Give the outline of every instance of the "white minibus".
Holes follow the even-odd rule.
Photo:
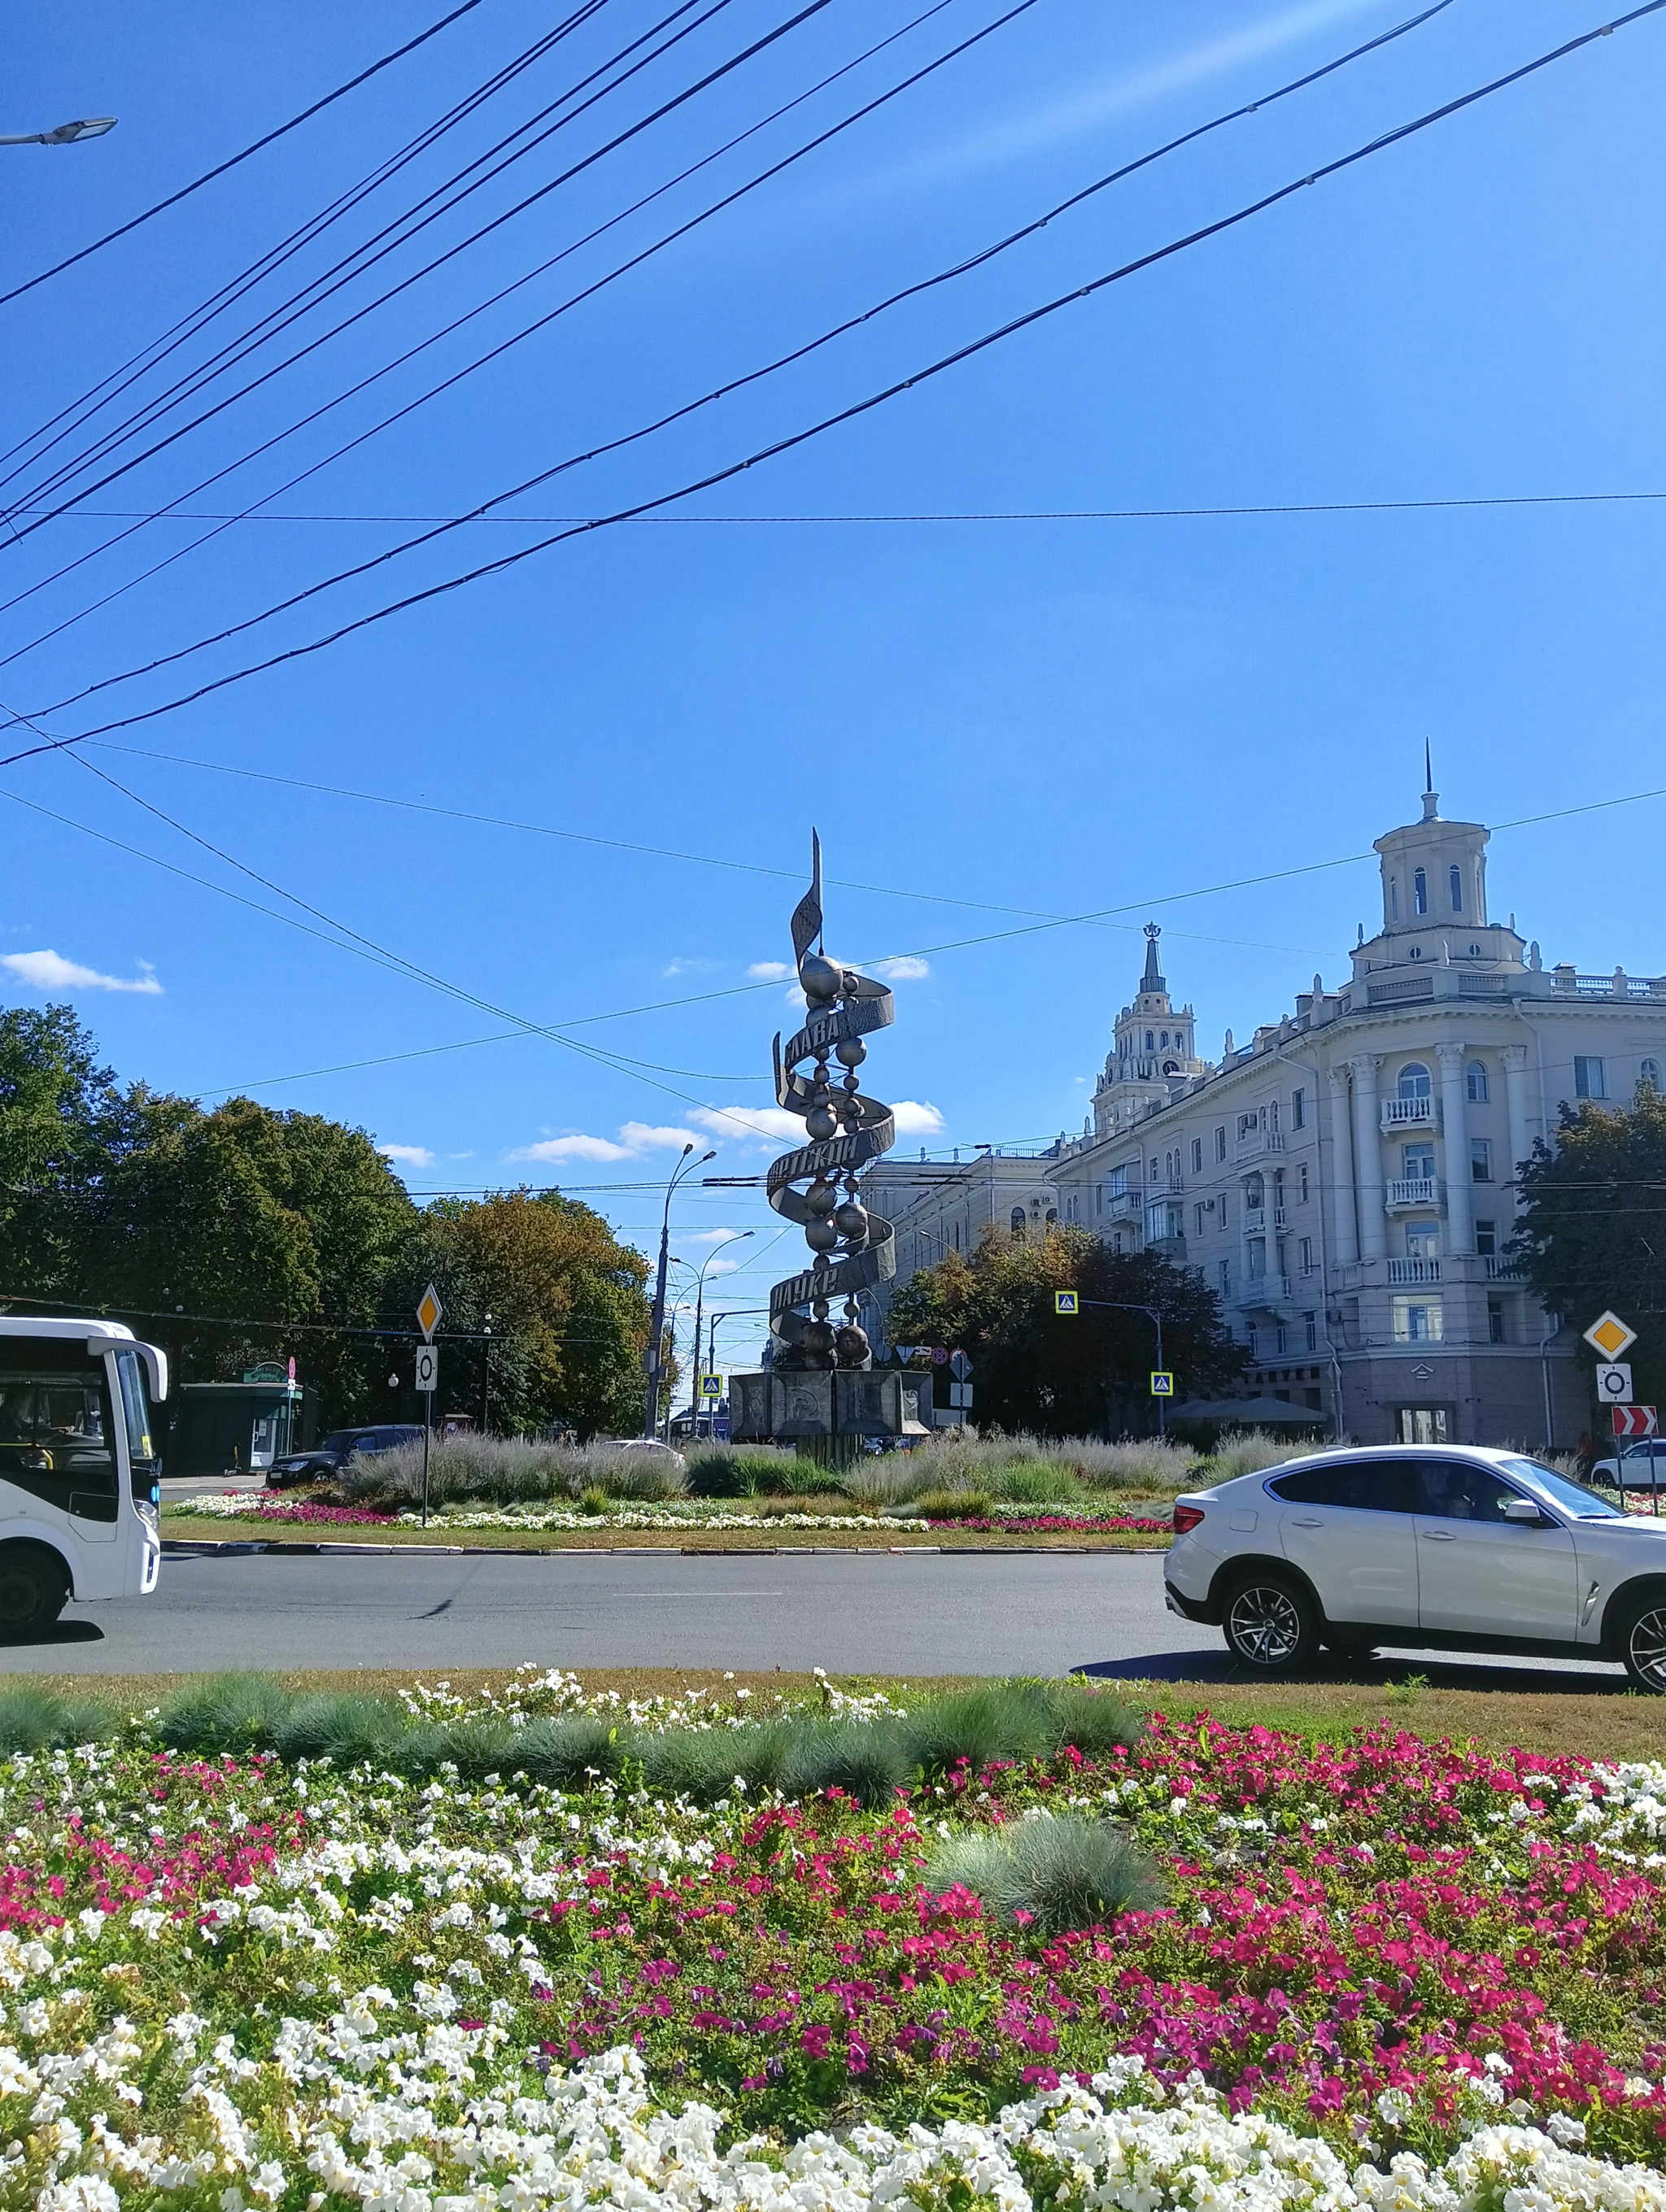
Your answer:
[[[167,1391],[167,1357],[159,1348],[136,1341],[129,1328],[103,1320],[0,1316],[0,1638],[21,1638],[51,1626],[65,1603],[148,1595],[155,1589],[160,1563],[160,1453],[156,1413]]]

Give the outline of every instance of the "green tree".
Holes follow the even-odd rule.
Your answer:
[[[1518,1171],[1523,1212],[1510,1251],[1547,1310],[1563,1315],[1579,1333],[1609,1307],[1639,1330],[1639,1341],[1627,1352],[1638,1401],[1659,1404],[1666,1395],[1666,1329],[1646,1323],[1666,1313],[1666,1098],[1644,1089],[1630,1109],[1606,1109],[1588,1101],[1562,1107],[1554,1149],[1540,1140]],[[1580,1345],[1589,1365],[1596,1358]]]
[[[1057,1225],[1033,1243],[990,1231],[972,1255],[955,1254],[912,1278],[893,1300],[888,1327],[891,1339],[959,1346],[971,1358],[979,1424],[1058,1436],[1141,1432],[1156,1425],[1148,1376],[1155,1365],[1155,1329],[1145,1313],[1118,1309],[1150,1306],[1162,1316],[1164,1357],[1181,1398],[1212,1396],[1237,1381],[1249,1355],[1232,1342],[1214,1296],[1195,1271],[1179,1270],[1158,1254],[1115,1255],[1083,1228]],[[1085,1303],[1074,1318],[1055,1314],[1053,1293],[1073,1288]]]
[[[126,1133],[124,1104],[112,1071],[98,1065],[95,1042],[68,1006],[40,1009],[11,1008],[0,1011],[0,1292],[24,1298],[58,1300],[73,1280],[100,1188]]]

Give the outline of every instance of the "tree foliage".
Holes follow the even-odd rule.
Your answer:
[[[1554,1149],[1538,1140],[1529,1160],[1517,1170],[1523,1210],[1511,1249],[1541,1304],[1582,1331],[1608,1307],[1639,1329],[1639,1340],[1625,1356],[1633,1367],[1633,1389],[1639,1401],[1658,1403],[1666,1394],[1666,1331],[1645,1326],[1645,1318],[1666,1314],[1666,1098],[1644,1089],[1630,1109],[1606,1109],[1588,1101],[1562,1107]]]
[[[1155,1364],[1155,1329],[1146,1314],[1116,1307],[1151,1307],[1162,1315],[1164,1362],[1175,1373],[1177,1398],[1212,1397],[1240,1376],[1248,1354],[1231,1341],[1215,1297],[1195,1272],[1177,1269],[1158,1254],[1115,1254],[1083,1228],[1060,1224],[1031,1243],[991,1230],[971,1256],[956,1253],[911,1278],[893,1300],[887,1328],[892,1340],[958,1345],[971,1358],[979,1424],[1057,1436],[1142,1432],[1155,1425],[1148,1378]],[[1086,1304],[1074,1318],[1055,1315],[1054,1292],[1073,1288],[1084,1300],[1115,1302],[1106,1307]]]
[[[644,1263],[591,1209],[554,1193],[517,1191],[419,1211],[368,1133],[313,1114],[276,1111],[240,1097],[207,1112],[190,1099],[119,1085],[70,1008],[0,1011],[0,1298],[109,1312],[166,1346],[184,1381],[234,1378],[248,1363],[294,1354],[302,1378],[318,1386],[325,1423],[416,1416],[410,1373],[414,1309],[426,1280],[435,1280],[447,1309],[442,1331],[479,1340],[442,1347],[441,1409],[479,1413],[490,1314],[492,1426],[516,1431],[562,1424],[584,1435],[638,1425],[648,1318]]]

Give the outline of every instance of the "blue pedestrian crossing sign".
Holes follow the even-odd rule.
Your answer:
[[[722,1395],[722,1378],[720,1374],[706,1373],[700,1376],[700,1396],[702,1401],[716,1402],[721,1401]]]
[[[1150,1391],[1152,1397],[1169,1398],[1174,1395],[1174,1376],[1171,1370],[1152,1370],[1150,1376]]]
[[[1073,1291],[1055,1291],[1055,1310],[1056,1315],[1077,1316],[1079,1312],[1079,1294]]]

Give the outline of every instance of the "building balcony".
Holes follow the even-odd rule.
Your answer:
[[[1432,1097],[1384,1098],[1380,1103],[1380,1127],[1383,1132],[1399,1131],[1408,1127],[1434,1129],[1438,1120],[1436,1101]]]
[[[1104,1200],[1104,1214],[1112,1218],[1130,1219],[1138,1218],[1143,1213],[1144,1201],[1142,1194],[1137,1190],[1122,1189],[1108,1193]]]
[[[1145,1249],[1158,1254],[1177,1267],[1184,1266],[1186,1260],[1186,1238],[1183,1233],[1157,1237],[1147,1237]]]
[[[1238,1162],[1248,1161],[1271,1154],[1281,1154],[1285,1149],[1285,1139],[1280,1132],[1257,1129],[1235,1140],[1234,1159]]]
[[[1525,1280],[1518,1262],[1507,1255],[1483,1255],[1484,1277],[1487,1281],[1522,1282]]]
[[[1389,1181],[1386,1186],[1385,1204],[1389,1211],[1436,1209],[1440,1202],[1440,1184],[1437,1178],[1396,1178]]]
[[[1389,1257],[1387,1263],[1388,1281],[1391,1285],[1438,1285],[1442,1279],[1442,1261],[1438,1259]]]
[[[1243,1208],[1240,1218],[1240,1232],[1245,1235],[1261,1235],[1265,1233],[1268,1224],[1268,1211],[1265,1206]]]
[[[1241,1311],[1265,1310],[1269,1311],[1291,1302],[1290,1279],[1281,1273],[1268,1273],[1250,1276],[1240,1281],[1231,1294],[1229,1303]]]

